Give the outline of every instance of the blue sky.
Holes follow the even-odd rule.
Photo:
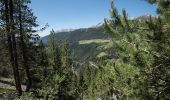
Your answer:
[[[30,5],[31,9],[32,8],[35,15],[38,19],[37,20],[42,27],[47,23],[51,26],[43,32],[41,32],[40,36],[44,36],[48,34],[51,29],[58,30],[64,29],[68,29],[72,28],[73,29],[89,27],[97,24],[103,22],[104,17],[105,18],[109,18],[109,14],[110,4],[111,0],[32,0],[32,2]],[[115,1],[115,5],[118,9],[120,12],[124,7],[130,17],[135,17],[140,16],[146,14],[151,14],[156,15],[156,6],[151,5],[147,3],[143,0],[113,0]]]

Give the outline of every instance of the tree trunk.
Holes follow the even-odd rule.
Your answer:
[[[30,87],[31,89],[32,84],[31,75],[30,77],[30,72],[28,64],[27,51],[27,49],[26,44],[24,40],[25,36],[23,32],[22,19],[21,4],[21,2],[19,2],[19,16],[20,30],[20,36],[21,46],[22,50],[23,62],[25,68],[27,79],[27,84],[26,91],[29,91]]]
[[[9,1],[9,3],[8,5],[8,1],[8,0],[4,1],[6,2],[6,8],[7,8],[6,11],[7,9],[6,13],[7,12],[6,16],[7,15],[6,17],[8,22],[7,23],[7,31],[9,31],[8,36],[9,47],[11,55],[11,61],[13,68],[14,77],[16,86],[16,88],[18,95],[22,95],[22,90],[20,80],[18,66],[17,50],[16,47],[16,40],[14,30],[14,26],[13,11],[13,2],[14,1],[10,0]],[[10,27],[8,27],[8,25],[10,22]],[[8,16],[8,10],[9,9],[9,14]],[[9,8],[8,8],[8,6],[9,4],[9,6]]]

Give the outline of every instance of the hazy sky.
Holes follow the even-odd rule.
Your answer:
[[[38,18],[37,20],[42,27],[47,23],[51,26],[45,31],[38,35],[43,36],[50,33],[48,32],[52,29],[57,30],[73,28],[73,29],[78,28],[83,28],[92,26],[104,21],[102,20],[105,18],[109,18],[109,14],[110,4],[111,0],[32,0],[31,7],[32,8],[34,13]],[[124,7],[130,17],[135,17],[146,14],[151,14],[155,15],[156,13],[156,6],[151,5],[147,3],[143,0],[113,0],[115,1],[115,5],[118,9],[120,12]]]

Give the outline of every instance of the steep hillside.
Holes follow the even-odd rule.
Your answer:
[[[65,40],[67,40],[69,42],[71,49],[72,54],[72,59],[76,61],[81,61],[79,62],[86,60],[90,60],[96,58],[98,54],[100,54],[104,49],[98,47],[102,47],[102,46],[107,44],[110,38],[108,34],[105,34],[103,29],[102,26],[98,26],[98,27],[85,28],[77,29],[72,31],[66,32],[56,32],[56,37],[59,43]],[[46,43],[48,42],[48,36],[46,36],[42,38],[43,42]]]
[[[71,48],[72,58],[73,60],[78,61],[82,61],[80,62],[87,60],[95,60],[95,58],[100,57],[108,57],[113,56],[113,50],[114,50],[111,42],[109,42],[111,38],[112,37],[105,33],[104,32],[103,28],[101,24],[98,25],[94,27],[88,28],[82,28],[74,30],[68,31],[68,30],[64,32],[56,32],[56,37],[59,43],[60,43],[65,40],[67,40],[69,43]],[[133,19],[131,20],[135,20],[139,21],[141,20],[145,21],[149,20],[150,16],[151,15],[142,15],[144,16],[140,16]],[[48,39],[48,36],[46,36],[42,38],[42,39],[44,43],[47,43]],[[155,16],[151,16],[153,19],[157,17]]]
[[[72,31],[64,32],[56,32],[57,35],[56,36],[57,39],[63,41],[61,40],[66,40],[70,43],[72,44],[74,43],[78,43],[78,41],[82,40],[95,39],[99,39],[106,38],[110,37],[106,34],[105,35],[102,27],[101,25],[100,27],[84,28],[77,29]],[[43,42],[46,43],[47,43],[48,39],[48,35],[44,37],[42,37]]]

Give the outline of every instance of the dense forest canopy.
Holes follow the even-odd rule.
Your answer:
[[[157,16],[148,15],[146,16],[141,16],[133,19],[129,17],[125,9],[123,9],[121,13],[115,6],[114,1],[111,2],[110,14],[110,18],[104,19],[103,24],[95,27],[85,28],[62,32],[58,32],[51,30],[50,35],[42,38],[36,32],[41,32],[47,28],[47,26],[42,27],[40,30],[34,30],[38,27],[37,18],[29,5],[32,0],[0,0],[0,99],[9,100],[79,100],[170,100],[170,0],[143,0],[152,5],[157,5]]]

